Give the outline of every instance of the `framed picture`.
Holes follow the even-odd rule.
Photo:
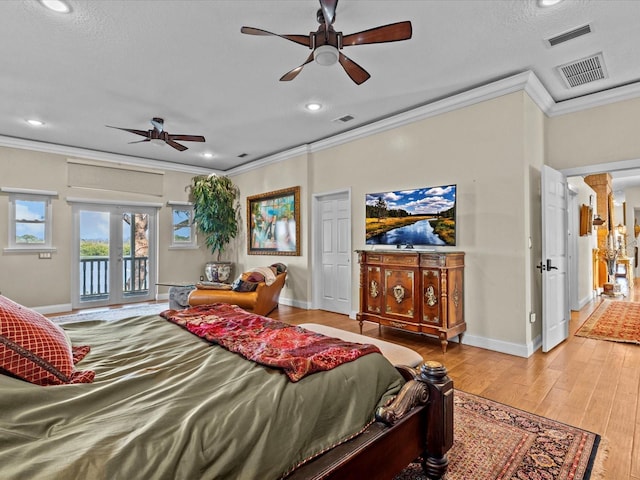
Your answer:
[[[281,255],[300,256],[300,186],[289,188],[247,197],[247,214],[248,254],[255,255]]]

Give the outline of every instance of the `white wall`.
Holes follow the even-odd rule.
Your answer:
[[[233,176],[232,180],[238,185],[241,195],[242,222],[240,234],[230,247],[229,251],[224,257],[236,262],[236,273],[255,267],[269,265],[276,262],[281,262],[287,265],[288,269],[286,284],[281,293],[281,302],[287,304],[303,308],[310,307],[311,294],[310,235],[310,200],[311,192],[308,185],[308,159],[306,154],[241,174]],[[301,223],[300,256],[265,255],[247,255],[247,226],[246,197],[287,188],[300,186],[300,217]]]
[[[189,198],[185,188],[194,174],[165,171],[161,196],[92,189],[69,187],[67,179],[67,156],[17,149],[0,147],[0,186],[9,187],[57,191],[59,195],[53,201],[53,243],[57,250],[50,259],[39,259],[37,253],[4,253],[1,249],[8,245],[8,194],[0,194],[0,291],[6,296],[31,308],[46,307],[49,312],[57,306],[69,308],[71,300],[71,250],[72,206],[66,201],[66,197],[160,203],[164,206],[158,211],[159,237],[159,252],[158,279],[165,281],[193,281],[203,274],[203,265],[211,255],[204,248],[193,250],[169,250],[172,236],[171,208],[166,205],[167,201],[185,201]],[[159,293],[165,295],[168,287],[159,287]],[[117,164],[107,164],[112,167]]]
[[[302,185],[306,206],[302,209],[305,223],[302,258],[289,260],[294,267],[310,265],[309,236],[309,199],[312,194],[351,189],[352,207],[352,246],[354,250],[365,248],[365,194],[370,192],[432,186],[454,183],[458,185],[458,245],[453,250],[465,251],[465,313],[468,329],[464,337],[466,342],[523,355],[531,349],[531,328],[528,322],[529,311],[539,312],[539,298],[531,294],[533,259],[527,240],[539,241],[539,208],[531,208],[532,199],[539,201],[539,167],[542,163],[544,119],[524,92],[518,92],[468,107],[309,154],[307,160],[300,158],[291,166],[282,163],[233,177],[241,188],[243,197],[298,184]],[[295,279],[292,295],[300,302],[310,303],[312,273],[308,270],[304,287]],[[358,310],[358,282],[354,280],[352,287],[352,311]],[[352,258],[352,279],[360,278],[355,252]],[[245,265],[250,259],[240,253],[239,261]],[[524,141],[528,135],[533,135],[533,142]],[[527,132],[531,126],[535,133]]]
[[[594,298],[593,279],[593,268],[592,261],[593,249],[597,248],[597,234],[595,228],[587,235],[583,236],[579,236],[579,231],[574,233],[577,235],[578,253],[577,251],[578,273],[577,278],[572,280],[577,288],[579,304],[581,308]],[[583,177],[577,176],[568,178],[568,182],[577,192],[577,201],[578,207],[581,205],[591,205],[595,213],[596,207],[596,193],[589,185],[585,183]],[[579,207],[576,213],[579,216]]]

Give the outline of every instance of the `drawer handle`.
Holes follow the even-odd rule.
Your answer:
[[[393,289],[393,294],[396,301],[399,305],[402,302],[405,296],[405,290],[403,286],[398,284],[399,285],[394,286]]]
[[[407,328],[407,326],[403,323],[391,321],[390,324],[392,327],[401,328]]]
[[[370,296],[373,298],[377,298],[379,294],[378,283],[374,280],[373,279],[370,283]]]
[[[434,287],[430,284],[425,291],[425,296],[426,302],[429,307],[432,307],[437,304],[437,296],[436,298]]]

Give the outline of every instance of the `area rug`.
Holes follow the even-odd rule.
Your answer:
[[[600,441],[599,435],[498,403],[481,397],[456,390],[454,394],[454,444],[448,455],[450,464],[444,480],[594,480],[603,478],[600,454],[596,463],[596,455]],[[426,480],[419,463],[413,463],[402,472],[394,480]]]
[[[169,308],[169,303],[161,302],[163,303],[141,303],[123,306],[118,308],[101,308],[82,311],[74,314],[54,316],[49,317],[54,323],[64,323],[95,320],[103,320],[112,321],[125,318],[157,314]]]
[[[578,336],[618,342],[622,342],[640,344],[640,303],[634,302],[609,300],[605,300],[592,314],[574,335]]]

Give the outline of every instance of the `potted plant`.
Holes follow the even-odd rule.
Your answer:
[[[214,173],[207,176],[195,176],[190,186],[190,192],[194,206],[194,220],[198,228],[205,236],[206,245],[217,258],[215,262],[208,262],[205,268],[205,273],[209,281],[222,282],[227,282],[231,281],[232,267],[231,262],[221,262],[221,256],[225,248],[232,238],[235,238],[238,232],[240,206],[238,201],[239,195],[239,188],[226,176],[219,176]]]

